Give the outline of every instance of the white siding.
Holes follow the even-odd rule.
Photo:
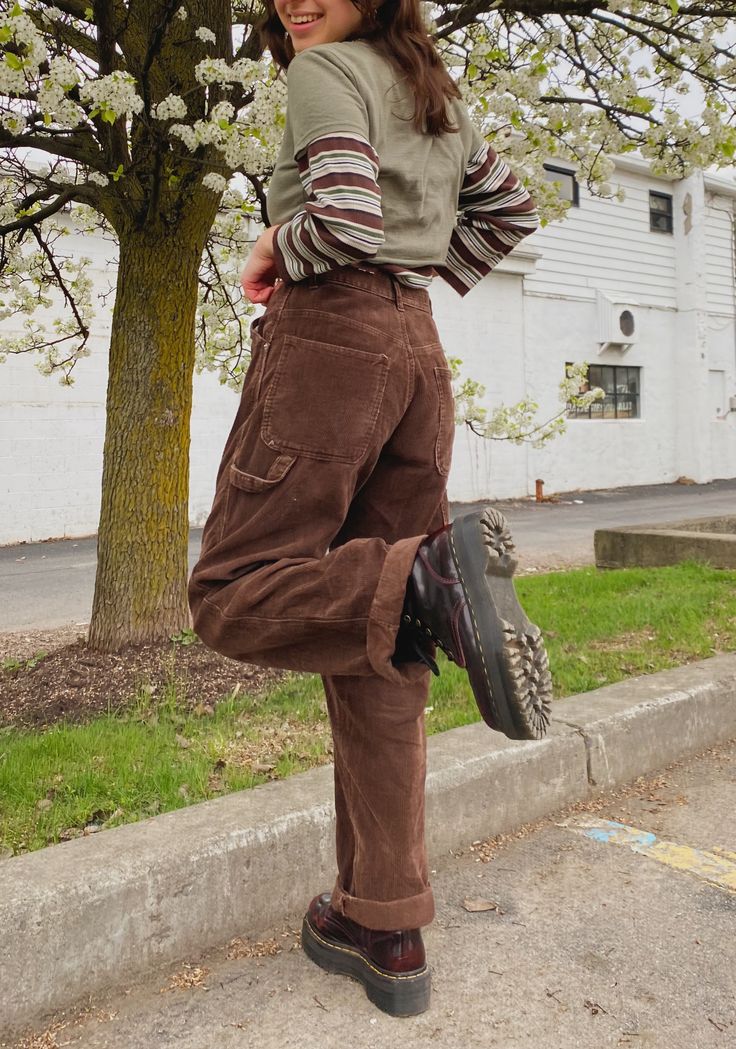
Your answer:
[[[584,186],[580,186],[580,207],[570,207],[563,222],[553,223],[533,235],[529,242],[544,253],[534,273],[525,280],[526,290],[532,294],[592,298],[597,290],[626,296],[646,305],[676,308],[676,254],[673,236],[649,230],[649,191],[671,192],[671,185],[626,172],[618,172],[612,182],[622,187],[626,195],[623,202],[592,196]],[[675,223],[682,220],[675,212]]]
[[[736,232],[734,228],[734,217],[733,200],[723,196],[709,194],[706,203],[705,235],[706,239],[707,260],[706,264],[707,282],[706,287],[708,309],[714,312],[731,316],[736,312],[734,273],[736,262],[734,256]]]

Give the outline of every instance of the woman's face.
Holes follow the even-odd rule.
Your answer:
[[[279,18],[290,36],[295,53],[299,53],[314,45],[342,41],[357,31],[362,23],[362,15],[350,0],[273,0]]]

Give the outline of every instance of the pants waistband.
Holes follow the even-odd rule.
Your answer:
[[[406,307],[416,308],[431,313],[431,304],[429,294],[425,288],[415,288],[402,284],[394,274],[377,266],[362,265],[343,267],[307,278],[303,283],[308,286],[319,286],[325,284],[339,284],[355,288],[394,301],[399,309]]]

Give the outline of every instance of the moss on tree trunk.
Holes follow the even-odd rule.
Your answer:
[[[194,358],[194,332],[198,271],[205,231],[167,236],[159,228],[155,234],[120,230],[120,253],[110,350],[97,573],[89,642],[92,648],[109,651],[128,643],[140,643],[167,637],[190,623],[186,600],[190,423]]]

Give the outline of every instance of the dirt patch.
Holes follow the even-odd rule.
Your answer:
[[[607,652],[624,652],[649,642],[655,642],[659,636],[651,627],[637,631],[620,634],[610,638],[587,641],[587,646],[592,650]]]
[[[240,694],[257,693],[274,684],[283,676],[282,672],[264,669],[225,658],[198,643],[165,642],[140,646],[128,646],[117,653],[107,654],[90,651],[76,629],[67,628],[60,631],[0,635],[0,726],[45,728],[60,721],[80,723],[109,712],[118,712],[130,707],[143,692],[154,702],[173,687],[179,699],[192,708],[206,708],[238,688]]]
[[[70,625],[62,628],[0,633],[0,725],[41,728],[63,721],[79,723],[104,713],[125,710],[144,687],[154,701],[171,683],[193,708],[210,706],[239,686],[240,694],[254,694],[274,685],[284,674],[233,661],[214,653],[201,644],[176,644],[169,641],[154,645],[128,647],[115,654],[105,655],[87,650],[85,642],[86,631],[82,625]],[[534,574],[582,566],[582,559],[538,558],[533,561],[521,560],[518,575]]]

